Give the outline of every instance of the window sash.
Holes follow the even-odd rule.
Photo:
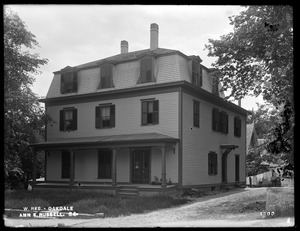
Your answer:
[[[154,100],[152,101],[142,101],[142,105],[141,107],[142,111],[141,115],[142,114],[141,118],[142,120],[142,125],[153,124],[158,124],[159,122],[159,113],[158,100]]]
[[[100,86],[101,90],[103,88],[108,88],[113,87],[113,80],[112,69],[112,65],[110,64],[105,65],[101,66],[100,75]]]
[[[60,111],[60,131],[70,131],[77,130],[77,109],[64,109]]]
[[[141,59],[140,64],[140,82],[143,83],[152,82],[154,81],[153,70],[153,58],[151,57],[149,58],[147,58]]]
[[[77,92],[77,72],[68,72],[66,73],[62,73],[61,76],[61,94],[76,92]]]
[[[102,105],[95,107],[95,127],[98,128],[110,128],[115,127],[115,105],[101,106]]]

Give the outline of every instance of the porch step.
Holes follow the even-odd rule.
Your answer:
[[[117,191],[117,195],[120,196],[126,197],[137,196],[139,195],[138,188],[139,187],[133,186],[124,186],[120,187]]]

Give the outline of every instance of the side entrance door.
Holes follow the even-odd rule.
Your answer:
[[[132,153],[132,183],[147,184],[151,183],[150,182],[150,150],[144,149],[146,150],[134,150]]]

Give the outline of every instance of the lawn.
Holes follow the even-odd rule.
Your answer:
[[[86,213],[91,214],[100,213],[104,213],[105,217],[117,217],[123,215],[127,215],[146,212],[164,208],[168,208],[186,203],[189,199],[175,199],[171,197],[165,196],[138,197],[128,198],[122,198],[98,192],[88,191],[62,191],[58,190],[52,191],[32,191],[20,190],[16,191],[5,191],[5,209],[22,209],[25,207],[38,207],[45,208],[59,206],[73,206],[73,210],[78,213]]]

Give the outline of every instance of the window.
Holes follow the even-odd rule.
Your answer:
[[[209,152],[208,155],[208,175],[216,175],[217,173],[217,153],[213,152]]]
[[[141,59],[140,64],[140,77],[138,83],[144,83],[156,81],[154,79],[153,63],[153,59],[154,58],[150,57],[148,58]]]
[[[239,137],[241,137],[241,119],[239,117],[235,117],[234,120],[234,136]]]
[[[228,115],[227,113],[223,111],[219,111],[218,109],[214,108],[212,111],[212,130],[215,131],[220,132],[224,134],[227,134],[228,132]]]
[[[213,87],[212,85],[213,90],[212,88],[212,93],[219,96],[219,87],[218,89],[219,82],[219,78],[215,76],[216,77],[212,77],[212,81]]]
[[[158,124],[159,122],[159,107],[158,100],[148,100],[146,101],[142,101],[142,125],[153,124]]]
[[[225,134],[229,133],[228,132],[228,114],[226,112],[222,111],[221,113],[220,111],[219,118],[220,120],[219,125],[219,129],[220,127],[219,131]]]
[[[100,82],[98,87],[99,89],[108,88],[114,87],[113,80],[113,66],[110,64],[105,64],[107,65],[102,65],[100,71]]]
[[[199,127],[199,123],[200,115],[199,117],[200,111],[200,106],[199,102],[194,100],[193,103],[193,122],[195,127]]]
[[[61,76],[61,94],[76,92],[77,92],[77,72],[68,72],[66,73],[62,73]]]
[[[115,105],[99,105],[101,106],[97,106],[95,112],[96,114],[95,119],[96,117],[96,128],[110,128],[115,127]]]
[[[98,178],[101,179],[111,179],[112,177],[111,170],[112,172],[112,151],[109,149],[100,149],[98,152]]]
[[[77,109],[71,108],[66,108],[62,110],[60,110],[60,131],[70,131],[77,130]]]
[[[219,131],[219,110],[215,108],[212,110],[212,130],[215,131]]]
[[[196,85],[197,86],[201,87],[202,85],[202,69],[200,64],[195,61],[192,61],[192,83]]]
[[[70,157],[70,152],[66,151],[62,151],[61,156],[61,163],[62,168],[61,173],[62,173],[61,177],[64,178],[70,178],[70,166],[71,162]]]

